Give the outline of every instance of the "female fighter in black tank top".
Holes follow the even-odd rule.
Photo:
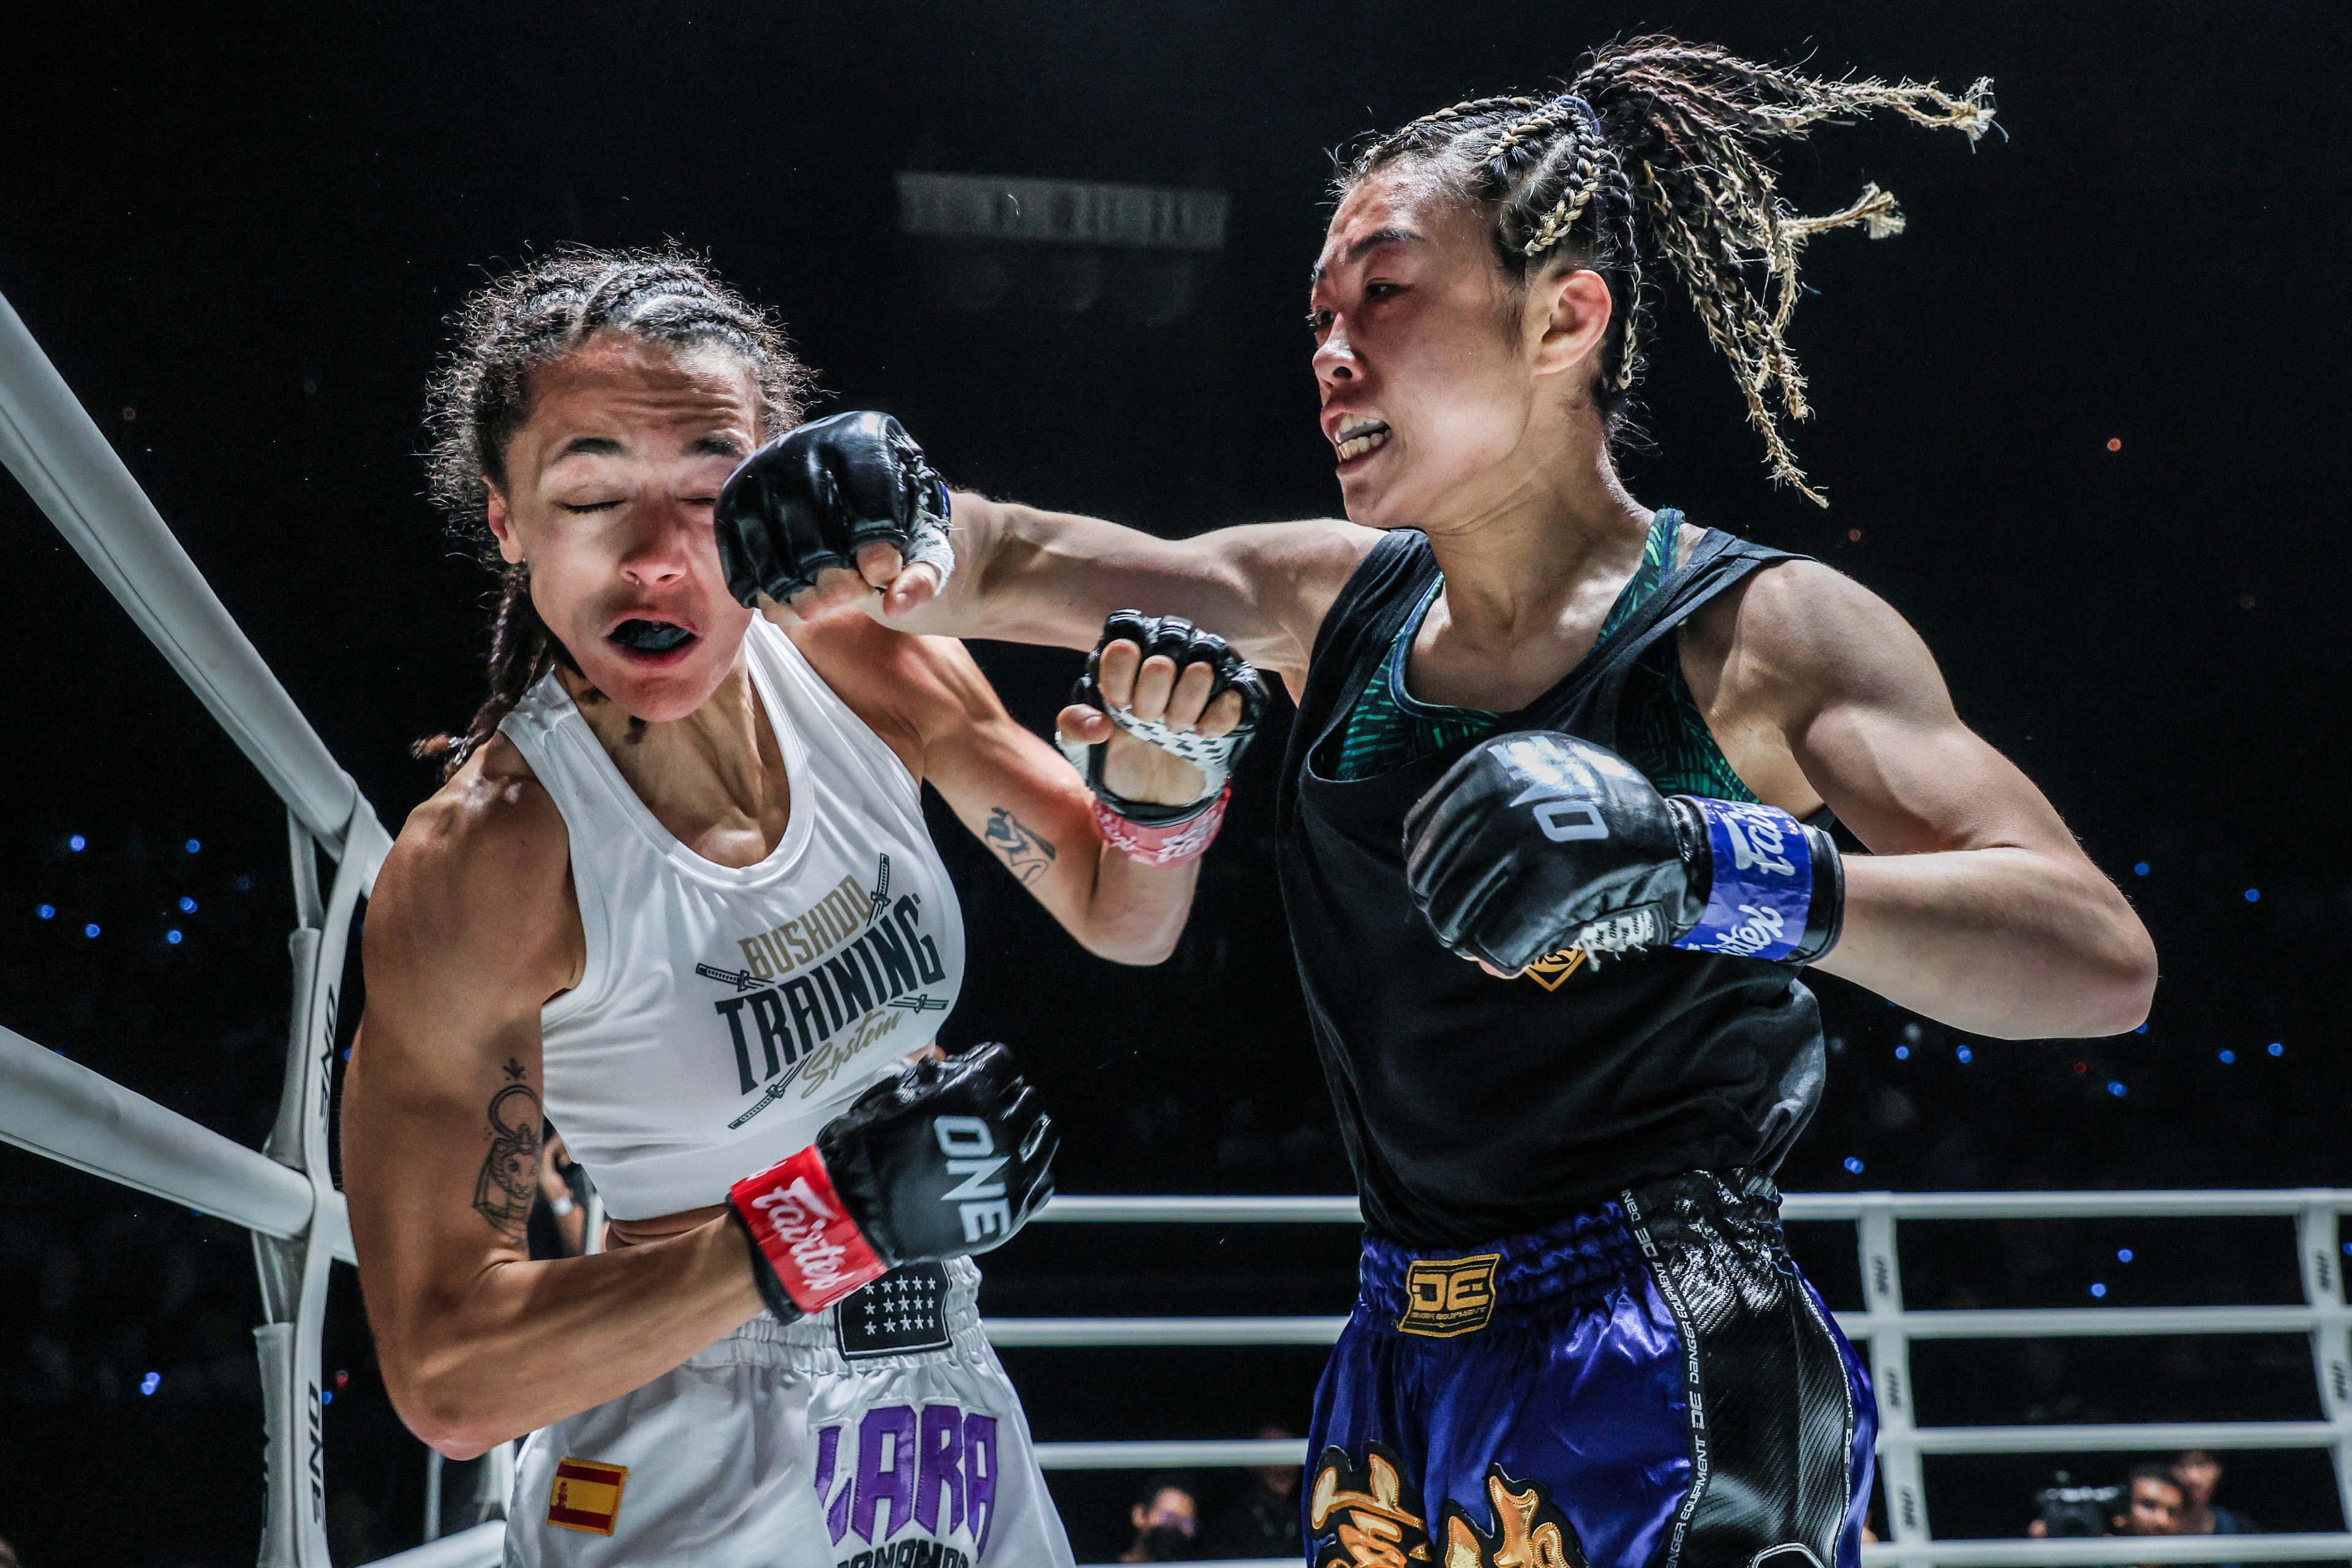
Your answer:
[[[1407,892],[1402,828],[1407,811],[1475,740],[1468,737],[1374,777],[1345,778],[1337,756],[1350,712],[1440,574],[1425,535],[1404,530],[1383,538],[1353,574],[1323,621],[1286,755],[1277,816],[1279,874],[1307,1007],[1370,1230],[1412,1247],[1460,1247],[1537,1228],[1649,1180],[1695,1169],[1775,1169],[1819,1100],[1825,1059],[1815,999],[1785,965],[1669,948],[1593,965],[1571,952],[1501,981],[1441,947]],[[1761,566],[1790,556],[1712,530],[1549,690],[1496,730],[1550,729],[1614,749],[1630,678],[1694,611]]]

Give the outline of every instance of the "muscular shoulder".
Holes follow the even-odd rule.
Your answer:
[[[1692,616],[1683,636],[1685,668],[1702,707],[1709,711],[1746,713],[1795,728],[1826,706],[1852,700],[1942,708],[1949,704],[1931,656],[1916,632],[1885,600],[1849,577],[1815,561],[1790,560],[1765,566]]]
[[[784,629],[815,670],[862,721],[883,740],[919,779],[923,776],[927,742],[950,728],[1002,713],[1001,703],[959,638],[898,632],[861,616],[841,616],[813,624],[794,624]]]
[[[378,877],[363,941],[372,992],[407,982],[436,991],[454,984],[547,997],[576,982],[583,956],[580,920],[570,878],[569,837],[561,812],[514,748],[499,736],[409,816]]]

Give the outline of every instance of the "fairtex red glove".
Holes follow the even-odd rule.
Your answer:
[[[729,1200],[752,1242],[752,1266],[769,1309],[784,1321],[822,1310],[890,1269],[907,1263],[988,1251],[1006,1240],[1052,1195],[1050,1166],[1059,1141],[1050,1118],[1003,1046],[990,1043],[945,1059],[925,1055],[892,1081],[876,1085],[821,1131],[814,1144],[731,1187]]]

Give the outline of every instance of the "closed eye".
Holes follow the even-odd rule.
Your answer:
[[[559,506],[567,512],[577,515],[604,511],[617,507],[623,503],[618,500],[583,503],[558,502]]]

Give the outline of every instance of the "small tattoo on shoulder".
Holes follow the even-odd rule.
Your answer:
[[[493,1229],[511,1241],[520,1242],[525,1234],[528,1218],[536,1198],[544,1110],[539,1095],[524,1081],[520,1063],[510,1058],[504,1068],[512,1079],[493,1095],[486,1110],[491,1142],[478,1178],[473,1207]]]
[[[1001,857],[1024,887],[1046,871],[1056,858],[1056,847],[1013,816],[1005,807],[993,808],[983,831],[983,841]]]

